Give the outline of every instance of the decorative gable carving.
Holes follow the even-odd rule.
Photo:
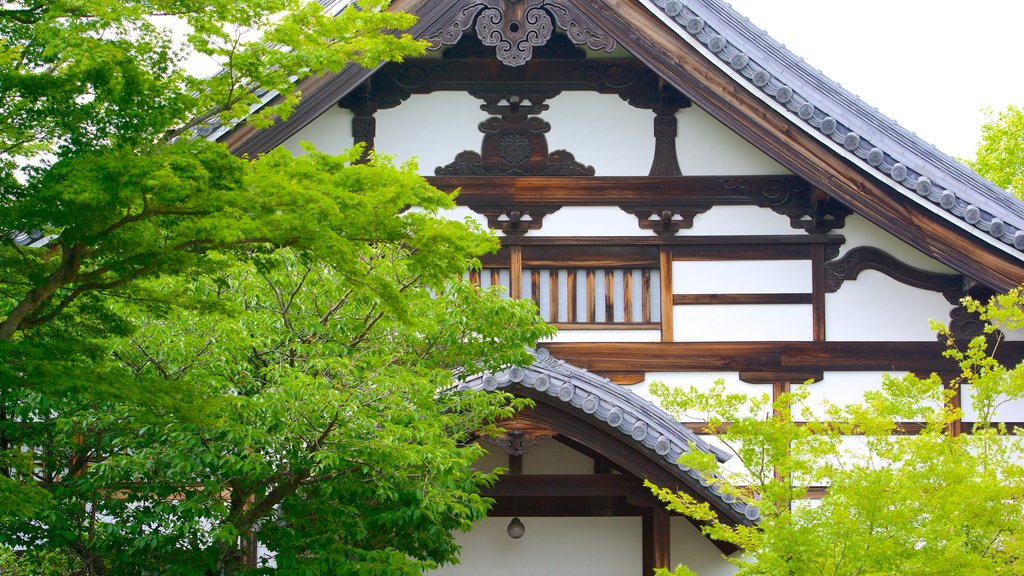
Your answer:
[[[457,43],[465,30],[474,27],[477,36],[484,45],[495,47],[498,60],[509,66],[521,66],[532,58],[534,48],[544,45],[551,39],[555,26],[564,31],[575,44],[583,44],[595,50],[610,52],[617,46],[615,40],[602,30],[573,4],[564,0],[468,0],[451,23],[429,39],[435,47]]]

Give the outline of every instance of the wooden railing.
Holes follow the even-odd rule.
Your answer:
[[[657,268],[641,267],[608,268],[585,267],[526,267],[518,275],[506,268],[486,268],[468,273],[470,282],[483,287],[498,285],[504,287],[507,293],[517,297],[530,298],[537,304],[540,314],[545,320],[563,329],[659,329],[661,316],[660,295],[660,273]],[[512,283],[515,276],[519,276],[519,286],[513,289]]]

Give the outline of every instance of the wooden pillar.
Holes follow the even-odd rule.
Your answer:
[[[817,243],[812,249],[812,302],[813,336],[814,341],[826,341],[825,303],[826,282],[825,257],[825,246]]]
[[[669,512],[659,503],[642,516],[643,541],[643,551],[642,574],[646,576],[651,576],[654,570],[660,568],[670,568],[670,533]]]
[[[660,275],[661,285],[660,290],[662,342],[670,342],[674,339],[673,316],[673,298],[672,277],[673,257],[672,248],[669,246],[662,246],[660,250]]]

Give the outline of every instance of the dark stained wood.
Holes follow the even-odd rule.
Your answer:
[[[615,323],[615,318],[614,313],[615,295],[614,270],[608,269],[604,271],[605,307],[605,323]]]
[[[792,293],[766,293],[763,294],[673,294],[673,303],[677,305],[709,305],[720,304],[724,305],[735,304],[812,304],[812,294]]]
[[[643,551],[642,574],[646,576],[651,576],[657,568],[668,568],[670,563],[670,516],[667,510],[658,502],[642,516],[642,547]]]
[[[879,271],[900,282],[921,289],[941,292],[951,304],[956,304],[963,294],[964,280],[962,275],[930,272],[905,264],[889,254],[877,248],[864,246],[851,249],[841,258],[825,264],[826,285],[828,293],[837,292],[844,282],[855,280],[862,271],[871,269]]]
[[[662,342],[670,342],[674,339],[673,316],[673,299],[672,276],[673,248],[668,247],[662,247],[660,253],[660,277],[661,281],[660,294]]]
[[[469,281],[475,286],[480,286],[480,273],[476,270],[472,270],[469,274]]]
[[[518,246],[511,246],[509,249],[510,261],[510,282],[509,295],[513,298],[522,298],[522,249]]]
[[[601,496],[623,496],[636,492],[647,491],[641,480],[631,475],[613,474],[596,475],[588,474],[568,474],[564,475],[548,474],[507,474],[501,476],[499,481],[492,487],[482,489],[484,496],[497,497],[507,497],[511,496],[526,497],[534,496],[545,497]]]
[[[514,475],[521,475],[523,470],[523,454],[508,454],[508,462],[509,474]]]
[[[559,274],[558,270],[549,270],[549,322],[558,322],[560,313],[559,302]]]
[[[490,269],[490,276],[491,286],[496,286],[500,285],[500,271],[497,269]]]
[[[564,268],[569,263],[576,268],[642,268],[646,266],[657,269],[657,246],[632,245],[624,242],[613,244],[605,244],[595,241],[588,245],[576,245],[569,248],[557,243],[536,245],[528,244],[522,246],[522,259],[523,265],[539,268]]]
[[[752,384],[773,384],[778,382],[801,383],[809,381],[820,382],[823,378],[823,372],[819,371],[765,371],[761,372],[753,371],[739,371],[738,376],[741,381]]]
[[[641,310],[642,322],[646,323],[651,322],[652,317],[651,294],[651,275],[650,270],[644,270],[641,272],[642,290]]]
[[[629,323],[633,321],[633,291],[632,287],[633,281],[633,275],[631,270],[625,270],[623,273],[623,300],[624,304],[623,315],[623,321]]]
[[[567,272],[567,299],[566,303],[567,313],[567,322],[572,323],[576,321],[576,309],[577,305],[576,300],[577,289],[576,284],[576,271],[570,268]]]
[[[588,344],[584,343],[542,343],[555,357],[580,367],[592,370],[643,371],[707,371],[784,372],[849,371],[865,370],[878,371],[902,370],[926,372],[956,369],[955,363],[942,357],[945,346],[937,342],[852,342],[687,342],[615,343]],[[1017,364],[1024,356],[1024,342],[1002,342],[996,352],[996,358],[1005,363]]]
[[[633,372],[611,371],[601,371],[599,372],[593,372],[599,376],[609,379],[612,383],[620,385],[630,385],[637,384],[645,380],[646,376],[645,372]]]
[[[828,250],[834,250],[833,257],[838,254],[838,248],[845,240],[844,236],[835,234],[821,235],[801,235],[735,235],[703,236],[693,235],[664,238],[641,236],[527,236],[502,238],[503,245],[508,246],[542,245],[547,246],[556,245],[568,248],[578,246],[601,246],[608,245],[636,247],[653,245],[658,247],[666,245],[679,247],[710,246],[738,246],[743,247],[768,243],[779,246],[799,246],[825,244]],[[685,259],[686,252],[680,252],[678,259]]]
[[[825,293],[826,289],[826,257],[824,245],[817,245],[812,248],[812,302],[813,340],[818,341],[824,341],[826,337]]]
[[[589,323],[594,323],[596,318],[596,288],[595,271],[589,268],[586,272],[586,321]]]
[[[541,292],[540,269],[533,269],[530,271],[531,285],[531,298],[535,303],[539,310],[541,301]]]
[[[623,323],[625,322],[593,322],[589,323],[573,322],[558,322],[552,323],[556,328],[568,330],[658,330],[662,327],[660,323],[652,322],[645,323],[641,322]]]

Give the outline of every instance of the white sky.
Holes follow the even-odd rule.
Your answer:
[[[1011,104],[1024,105],[1024,68],[1019,60],[1024,51],[1024,0],[972,0],[966,3],[944,0],[730,0],[734,8],[802,58],[872,106],[947,153],[959,157],[973,157],[984,119],[983,107],[999,111]]]

